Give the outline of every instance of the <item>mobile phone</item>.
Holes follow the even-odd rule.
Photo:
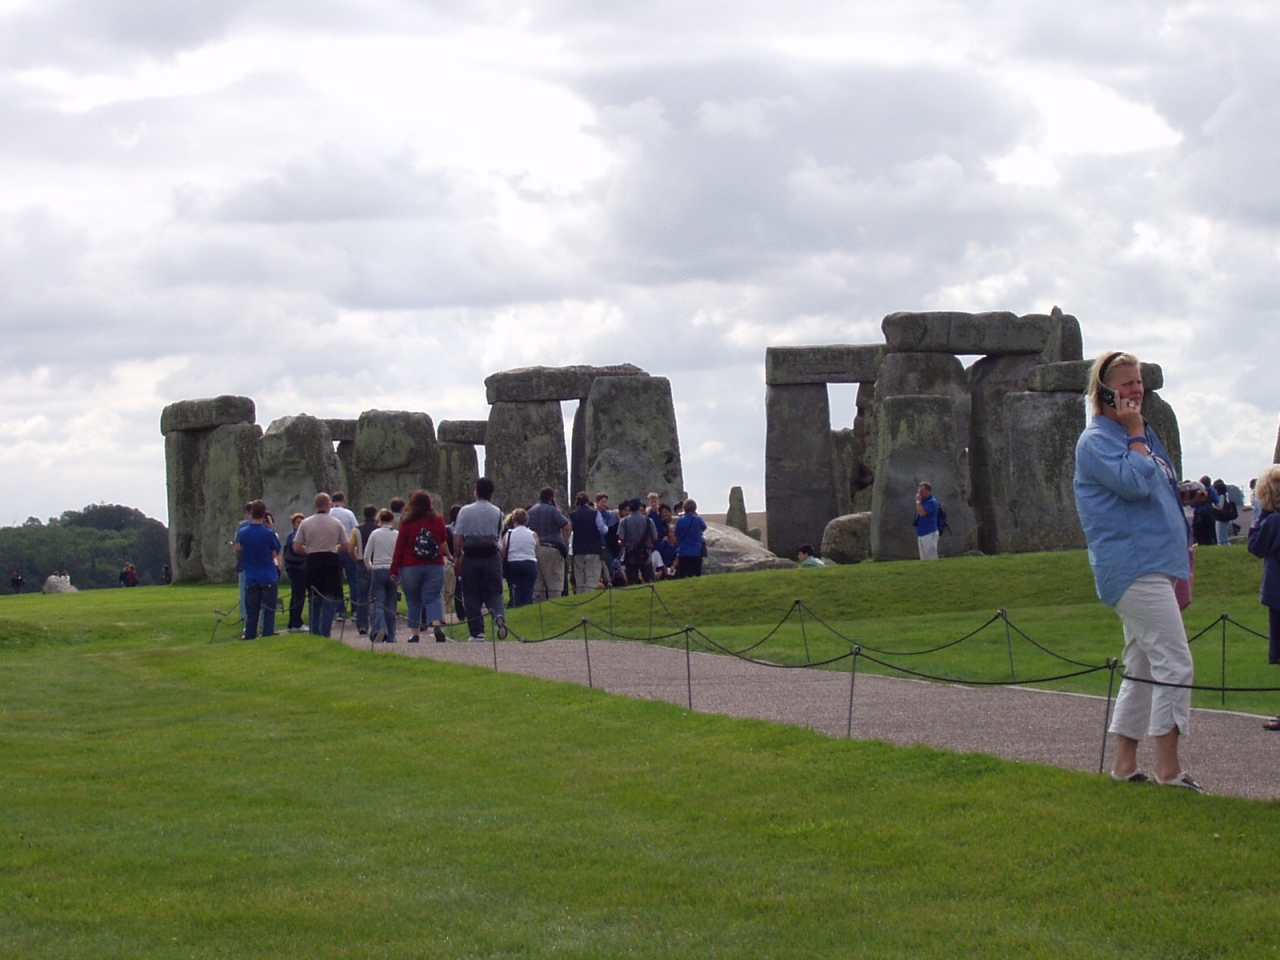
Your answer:
[[[1117,399],[1115,391],[1111,389],[1103,384],[1099,384],[1097,390],[1097,394],[1100,400],[1114,409],[1117,409]]]

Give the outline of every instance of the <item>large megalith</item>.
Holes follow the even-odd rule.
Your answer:
[[[669,380],[665,377],[603,376],[595,379],[583,405],[585,486],[594,491],[607,491],[615,503],[622,497],[643,497],[655,491],[663,502],[672,503],[684,495],[684,480],[674,404]]]
[[[252,447],[261,431],[254,425],[255,407],[251,398],[225,395],[214,398],[185,400],[165,406],[159,422],[165,438],[166,475],[170,560],[175,582],[207,579],[234,579],[234,558],[230,578],[225,575],[224,551],[217,549],[217,541],[230,540],[241,517],[244,502],[260,495],[260,477],[257,448],[253,447],[251,456],[236,454],[243,439]],[[206,569],[206,548],[207,516],[211,502],[216,515],[214,541],[207,545],[213,568]],[[237,436],[230,442],[226,433],[213,440],[215,432],[233,427],[250,427],[247,438]],[[219,493],[211,494],[208,486],[211,442],[216,463],[215,477]],[[219,494],[231,498],[229,504],[218,503]],[[231,516],[229,530],[218,527]]]
[[[1049,317],[1042,315],[1018,316],[1009,312],[966,313],[956,312],[898,312],[886,316],[881,323],[889,352],[931,352],[955,354],[981,354],[995,356],[1026,354],[1041,354],[1046,348],[1054,328]]]
[[[1011,551],[1010,535],[1013,523],[1008,502],[1012,494],[1009,464],[1010,432],[1007,427],[1005,398],[1010,394],[1026,392],[1031,372],[1038,362],[1038,357],[1013,355],[1005,357],[985,357],[975,362],[968,370],[971,396],[971,415],[969,441],[970,498],[977,525],[978,548],[989,555]]]
[[[1153,389],[1144,394],[1142,409],[1143,416],[1164,446],[1170,457],[1174,471],[1178,477],[1182,478],[1183,460],[1179,427],[1177,418],[1172,406]]]
[[[774,569],[790,569],[796,566],[795,561],[776,555],[756,540],[738,530],[718,523],[708,522],[704,537],[707,554],[703,564],[703,574],[746,572]]]
[[[1004,445],[1008,475],[1006,487],[1009,524],[1004,537],[1011,552],[1031,552],[1084,548],[1085,541],[1076,510],[1073,485],[1076,444],[1085,425],[1084,400],[1076,393],[1018,392],[1008,394],[1004,399],[1006,436]]]
[[[812,384],[770,385],[766,387],[766,426],[765,477],[768,544],[774,552],[783,557],[794,556],[800,544],[820,542],[825,523],[838,513],[833,468],[833,452],[828,391],[825,383]]]
[[[438,495],[435,508],[446,514],[452,504],[466,504],[474,498],[474,487],[479,475],[477,450],[473,444],[440,441],[437,445],[438,457],[438,470],[434,494]]]
[[[896,396],[944,396],[952,403],[955,426],[955,457],[962,498],[969,499],[968,454],[971,400],[968,376],[962,363],[956,356],[944,353],[912,352],[896,352],[886,355],[875,384],[875,395],[878,401]]]
[[[271,423],[262,436],[260,451],[263,498],[276,521],[277,529],[288,533],[289,517],[294,513],[311,514],[316,493],[342,489],[338,456],[335,451],[327,421],[305,414],[279,418]]]
[[[201,560],[206,579],[215,582],[234,582],[237,578],[233,538],[242,519],[245,504],[262,496],[262,483],[260,467],[260,444],[262,429],[255,424],[237,423],[220,426],[209,432],[204,442],[204,505],[201,536]]]
[[[562,411],[558,399],[538,402],[496,402],[491,405],[486,431],[485,472],[495,485],[493,502],[507,511],[537,503],[540,488],[548,486],[555,490],[558,504],[566,504],[568,472]]]
[[[748,517],[746,509],[744,493],[741,486],[735,486],[730,489],[728,507],[725,518],[725,525],[738,530],[743,533],[748,533]]]
[[[357,512],[365,503],[385,508],[395,497],[407,498],[416,489],[434,490],[438,474],[438,453],[433,421],[429,415],[419,412],[368,410],[358,417],[354,447],[353,466],[359,480],[354,495],[359,498],[348,502]]]
[[[562,401],[587,398],[595,379],[602,376],[617,377],[648,377],[644,370],[631,363],[603,366],[575,365],[560,367],[537,366],[503,371],[486,377],[485,382],[488,403],[494,403]]]
[[[820,550],[820,554],[823,559],[838,564],[856,564],[871,556],[871,544],[870,540],[872,517],[872,513],[868,511],[833,518],[824,529]]]
[[[870,540],[873,557],[880,560],[913,559],[919,556],[914,525],[915,499],[919,482],[930,482],[935,496],[948,512],[950,532],[939,538],[939,556],[962,555],[973,532],[973,515],[962,495],[953,402],[946,396],[895,396],[878,401],[876,414],[878,463],[873,493]]]

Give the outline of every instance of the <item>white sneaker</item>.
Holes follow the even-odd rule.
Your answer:
[[[476,636],[471,636],[469,639],[470,642],[487,642],[486,636],[481,635]]]

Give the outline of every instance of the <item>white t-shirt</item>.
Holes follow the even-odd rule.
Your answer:
[[[535,536],[528,526],[521,525],[513,528],[507,535],[507,549],[506,560],[511,561],[536,560],[535,543]]]
[[[341,522],[345,532],[346,537],[349,537],[357,525],[357,520],[355,514],[349,509],[344,506],[332,505],[329,511],[330,515],[336,518]]]

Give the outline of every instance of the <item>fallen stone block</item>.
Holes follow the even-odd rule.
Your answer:
[[[871,532],[872,516],[871,512],[862,512],[833,518],[825,527],[821,543],[820,552],[823,559],[838,564],[856,564],[871,556]]]

